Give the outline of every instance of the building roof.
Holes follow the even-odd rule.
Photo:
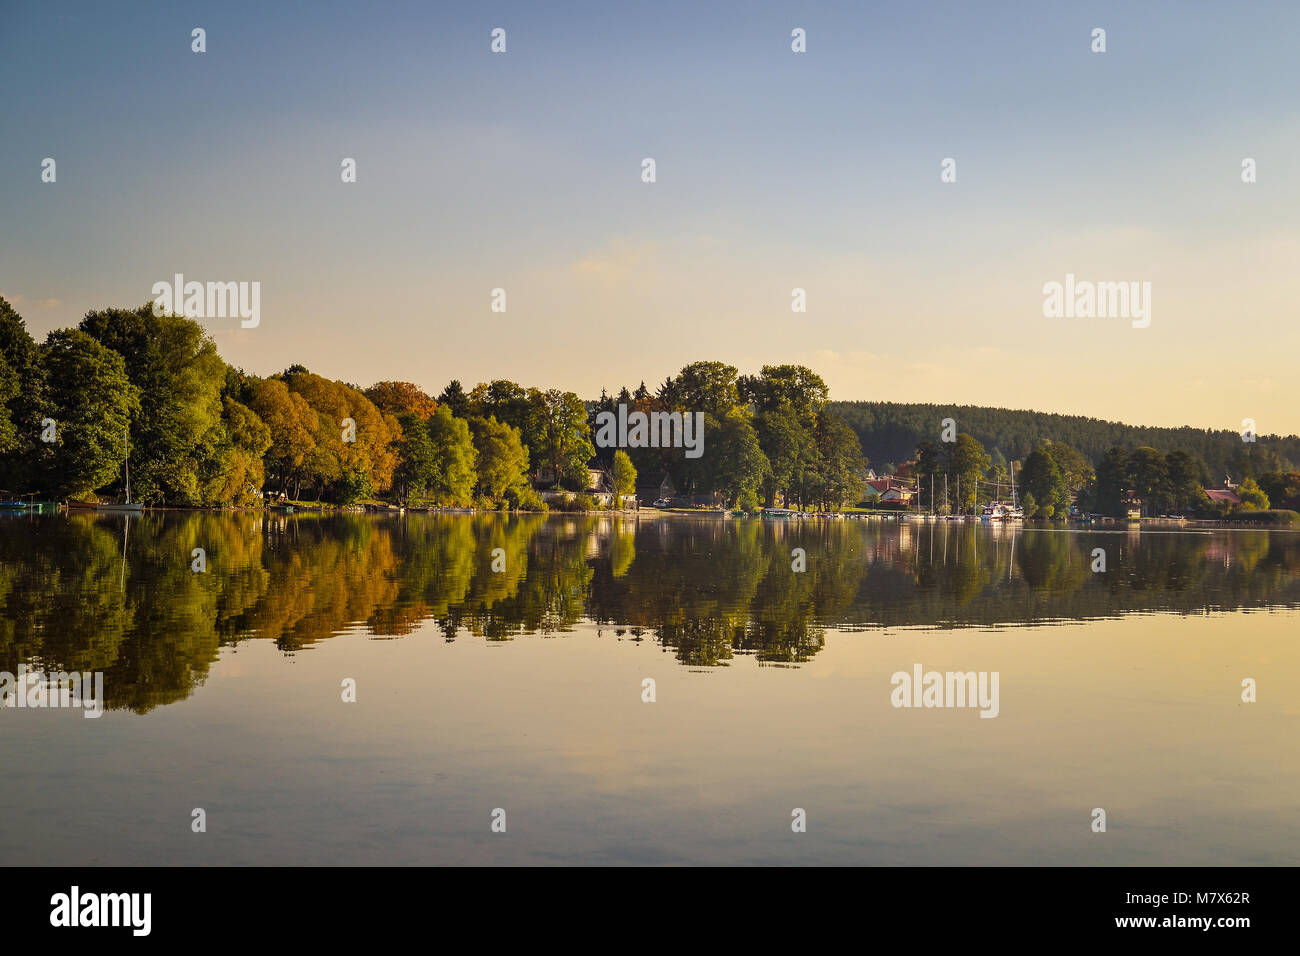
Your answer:
[[[1235,504],[1240,503],[1240,499],[1233,491],[1226,489],[1203,489],[1206,496],[1214,501],[1220,501]]]
[[[882,476],[866,482],[867,486],[877,493],[882,493],[893,488],[900,488],[911,489],[911,484],[892,476]]]

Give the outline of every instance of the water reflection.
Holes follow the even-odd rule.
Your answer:
[[[907,524],[854,521],[789,523],[746,520],[598,517],[411,516],[400,518],[176,514],[136,517],[46,516],[0,520],[0,671],[28,667],[104,672],[107,707],[143,712],[186,697],[205,679],[220,647],[254,639],[271,640],[288,655],[358,627],[377,638],[399,638],[434,626],[447,642],[468,637],[500,642],[524,635],[555,636],[585,620],[618,637],[655,640],[688,667],[717,667],[744,653],[768,664],[799,665],[823,649],[826,630],[905,626],[984,627],[1086,620],[1138,612],[1192,612],[1300,604],[1300,535],[1283,532],[1078,533],[967,524]],[[208,573],[192,573],[190,553],[206,549]],[[1090,570],[1095,548],[1106,550],[1107,573]],[[807,552],[807,571],[791,570],[795,547]]]

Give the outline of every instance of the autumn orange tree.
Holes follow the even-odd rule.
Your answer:
[[[407,414],[413,414],[423,421],[427,421],[437,410],[439,403],[413,383],[400,381],[381,381],[365,389],[363,393],[382,413],[398,417]]]

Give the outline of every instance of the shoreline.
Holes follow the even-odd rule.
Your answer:
[[[736,513],[735,509],[641,508],[636,509],[552,510],[544,511],[422,507],[416,508],[364,506],[339,506],[326,503],[308,505],[232,506],[221,507],[146,505],[136,515],[164,513],[223,514],[258,514],[289,516],[325,516],[360,515],[390,517],[413,515],[474,516],[525,516],[558,517],[579,515],[645,519],[674,518],[695,518],[776,521],[880,521],[988,527],[1018,526],[1030,530],[1059,530],[1140,531],[1144,528],[1187,529],[1300,530],[1300,521],[1286,519],[1249,521],[1208,518],[1097,518],[1086,520],[1053,521],[1049,520],[986,521],[971,515],[957,517],[933,515],[917,512],[857,511],[766,513],[762,512]],[[61,514],[124,514],[120,511],[99,511],[93,507],[68,507],[66,503],[38,502],[39,507],[6,509],[0,513],[15,516]]]

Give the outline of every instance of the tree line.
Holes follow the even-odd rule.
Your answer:
[[[152,305],[90,311],[75,329],[54,330],[38,345],[11,304],[0,298],[0,485],[6,493],[72,500],[121,496],[128,449],[133,499],[149,504],[214,508],[255,504],[266,495],[349,504],[378,498],[407,505],[543,509],[538,489],[587,490],[591,466],[607,471],[615,494],[633,494],[639,474],[666,478],[680,493],[715,496],[720,503],[750,508],[779,501],[830,507],[859,500],[867,466],[853,431],[828,409],[827,385],[813,371],[799,366],[768,366],[750,377],[721,362],[694,362],[651,393],[644,385],[587,403],[571,390],[530,388],[502,379],[480,384],[468,391],[454,380],[436,397],[407,382],[383,381],[367,387],[325,378],[298,364],[263,378],[226,364],[199,323],[181,316],[155,314]],[[706,438],[702,456],[691,460],[678,448],[596,448],[594,417],[621,404],[644,411],[703,412]]]
[[[911,458],[920,444],[935,433],[938,421],[952,416],[961,429],[980,442],[994,460],[1022,460],[1044,441],[1062,442],[1079,451],[1089,462],[1099,462],[1113,446],[1131,450],[1142,447],[1182,450],[1204,465],[1204,483],[1219,484],[1226,473],[1237,479],[1300,469],[1300,436],[1257,435],[1255,442],[1244,442],[1239,431],[1202,429],[1141,427],[1080,416],[976,406],[946,406],[931,404],[856,401],[830,403],[829,409],[853,429],[865,454],[883,469],[888,462],[897,465]]]
[[[929,441],[943,407],[870,403],[831,403],[824,379],[803,365],[770,365],[751,375],[720,361],[693,362],[652,390],[643,383],[587,402],[571,391],[527,387],[501,378],[467,389],[453,380],[435,397],[409,382],[384,381],[366,387],[317,375],[299,364],[263,378],[229,366],[198,322],[176,315],[156,315],[151,305],[90,311],[75,329],[55,329],[38,345],[11,304],[0,298],[0,486],[5,493],[71,500],[121,496],[128,448],[133,498],[144,503],[199,507],[247,506],[271,497],[350,504],[374,499],[415,506],[544,510],[540,489],[587,491],[592,467],[606,474],[605,489],[617,495],[654,494],[663,483],[697,500],[750,510],[776,504],[827,509],[863,501],[868,463],[859,435],[897,457],[880,468],[915,479],[923,497],[945,482],[945,507],[970,512],[990,497],[1004,497],[1014,476],[1030,516],[1060,518],[1074,505],[1121,517],[1135,498],[1146,512],[1213,510],[1199,488],[1221,484],[1216,465],[1225,460],[1242,468],[1241,507],[1257,510],[1300,503],[1300,477],[1288,457],[1295,437],[1244,442],[1231,432],[1232,454],[1220,448],[1221,434],[1190,429],[1140,429],[1075,417],[965,407],[954,412],[965,429],[951,442]],[[702,455],[689,458],[680,447],[598,447],[597,416],[620,408],[643,413],[699,413],[705,422]],[[1164,446],[1119,441],[1098,448],[1101,438],[1149,434],[1170,438]],[[1033,429],[1059,424],[1063,433],[1047,439]],[[577,495],[576,508],[594,507],[592,499]],[[1064,440],[1067,433],[1087,440],[1079,446]]]

